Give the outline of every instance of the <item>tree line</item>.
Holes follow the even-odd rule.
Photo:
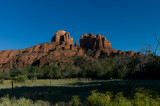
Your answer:
[[[115,57],[109,57],[101,59],[98,59],[94,61],[87,61],[82,57],[78,57],[75,62],[73,67],[67,66],[63,68],[59,67],[58,65],[54,64],[51,66],[46,66],[42,67],[29,65],[28,66],[22,69],[21,68],[15,69],[11,69],[10,71],[0,72],[0,79],[8,79],[18,81],[24,81],[27,79],[35,80],[36,79],[54,79],[73,78],[82,78],[101,79],[111,79],[109,78],[118,79],[160,79],[160,56],[154,56],[150,55],[139,56],[135,57],[125,57],[121,56]]]

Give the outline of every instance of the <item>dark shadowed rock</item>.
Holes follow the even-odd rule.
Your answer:
[[[75,42],[75,46],[77,47],[78,46],[77,39]]]

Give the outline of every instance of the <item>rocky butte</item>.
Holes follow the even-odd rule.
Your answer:
[[[107,40],[105,36],[104,38],[104,36],[99,34],[95,36],[94,34],[90,33],[89,34],[85,34],[81,36],[80,43],[80,45],[82,48],[95,50],[102,49],[112,48],[111,45],[110,41]]]
[[[47,43],[39,44],[35,46],[29,48],[18,50],[10,50],[0,51],[0,69],[5,71],[6,70],[12,69],[15,68],[21,68],[25,67],[29,64],[33,65],[37,65],[41,67],[47,65],[51,66],[52,64],[56,64],[60,66],[66,64],[74,64],[75,58],[76,57],[81,56],[85,57],[86,56],[83,51],[83,49],[76,44],[74,46],[73,42],[73,38],[71,38],[69,33],[62,30],[58,30],[60,31],[57,31],[51,41],[52,42]]]
[[[139,52],[137,53],[133,51],[126,51],[122,52],[121,50],[116,50],[112,48],[111,43],[111,42],[107,40],[105,36],[99,34],[95,36],[94,34],[90,33],[89,34],[85,34],[81,36],[80,42],[80,46],[85,49],[90,49],[94,51],[92,55],[90,56],[94,57],[99,58],[97,57],[110,56],[116,56],[114,55],[122,56],[122,55],[126,56],[130,56],[143,55]]]
[[[51,40],[51,42],[40,44],[34,46],[29,48],[18,50],[8,50],[0,51],[0,68],[1,72],[2,70],[4,71],[15,68],[23,68],[27,66],[28,64],[33,65],[37,65],[41,67],[42,67],[46,65],[52,66],[50,65],[56,64],[61,67],[63,67],[67,65],[74,66],[74,64],[77,59],[77,57],[81,56],[87,60],[91,60],[94,61],[94,58],[99,58],[105,56],[113,56],[118,55],[131,56],[142,55],[141,53],[137,53],[133,51],[123,52],[122,51],[113,49],[110,42],[107,40],[105,36],[99,34],[97,35],[96,36],[91,33],[82,35],[80,41],[80,46],[78,46],[77,40],[74,45],[73,40],[73,38],[71,38],[69,33],[65,31],[61,30],[58,31],[57,31]],[[84,49],[90,49],[93,51],[91,55],[92,56],[88,56],[84,53]]]

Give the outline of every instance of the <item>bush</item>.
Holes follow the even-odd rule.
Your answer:
[[[112,94],[108,92],[104,93],[100,93],[95,90],[93,90],[92,92],[91,90],[91,95],[87,97],[87,101],[89,105],[94,106],[108,106],[110,104],[112,96]]]
[[[61,71],[58,67],[58,69],[53,70],[53,78],[60,78],[61,76]]]
[[[103,93],[98,92],[95,90],[91,91],[91,95],[88,96],[87,99],[86,103],[82,105],[97,106],[160,106],[160,100],[159,96],[155,98],[150,94],[153,94],[153,92],[149,90],[144,90],[142,87],[141,89],[137,89],[139,90],[135,93],[134,97],[132,97],[129,99],[125,98],[121,92],[117,93],[115,96],[111,95],[113,94],[109,92]]]
[[[142,73],[145,79],[159,79],[160,73],[160,57],[156,56],[158,57],[152,57],[149,59],[148,60],[145,64],[143,73]]]
[[[74,95],[69,103],[69,106],[79,106],[80,104],[80,100],[78,96],[76,95],[75,97]]]
[[[48,74],[50,74],[50,78],[60,78],[61,74],[61,71],[59,67],[55,64],[54,63],[51,67],[50,73]]]
[[[160,99],[158,98],[153,98],[152,95],[154,93],[150,90],[146,90],[142,88],[140,89],[138,89],[138,90],[134,97],[133,104],[136,106],[152,106],[150,105],[159,106],[160,104],[160,100],[159,102]]]
[[[28,78],[31,79],[36,78],[40,78],[41,76],[41,72],[42,74],[41,68],[37,66],[31,66],[29,67],[28,68]]]
[[[9,95],[7,95],[5,96],[0,98],[0,106],[51,106],[51,104],[49,102],[40,100],[36,101],[33,101],[29,99],[27,99],[23,97],[16,99],[17,98],[12,98],[10,99]]]
[[[90,73],[91,71],[91,76],[94,80],[94,78],[97,79],[102,79],[106,72],[105,71],[103,66],[99,65],[96,66],[92,67],[91,66]]]
[[[4,74],[1,70],[0,73],[0,79],[4,79]]]
[[[19,76],[15,76],[13,79],[13,81],[18,82],[25,82],[27,80],[27,76],[23,75],[17,75]]]
[[[9,106],[10,102],[9,104],[9,95],[8,94],[6,95],[5,96],[0,98],[0,102],[3,103],[3,106]]]
[[[61,78],[69,78],[70,74],[71,74],[71,70],[67,67],[65,69],[61,70]]]
[[[1,79],[0,82],[0,84],[3,84],[4,83],[4,79]]]
[[[121,92],[119,93],[115,96],[113,103],[112,101],[112,105],[114,106],[132,106],[132,105],[131,101],[130,101],[125,98]]]
[[[13,78],[19,75],[22,75],[22,70],[18,69],[14,69],[10,70],[10,76]]]
[[[126,67],[127,69],[126,65],[119,64],[121,65],[115,65],[113,71],[114,75],[113,73],[113,78],[117,79],[121,79],[125,78],[126,73],[125,75],[126,71]]]

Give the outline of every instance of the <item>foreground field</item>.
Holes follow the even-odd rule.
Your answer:
[[[137,105],[139,104],[134,104],[135,100],[140,101],[139,105],[143,105],[141,104],[147,105],[143,103],[148,103],[148,105],[157,105],[160,103],[160,98],[159,100],[160,94],[160,80],[111,80],[113,81],[107,80],[100,80],[78,79],[61,79],[59,80],[27,80],[26,82],[22,83],[13,83],[14,88],[12,92],[11,80],[5,80],[2,85],[1,83],[0,85],[0,89],[1,105],[29,105],[27,106],[33,105],[37,105],[37,106],[41,105],[45,106],[52,105],[67,105],[71,104],[75,105],[79,104],[80,105],[97,105],[96,102],[97,103],[103,106],[103,105],[108,103],[111,105],[121,105],[119,104],[124,102],[130,105]],[[121,99],[118,101],[114,101],[119,99],[117,99],[117,98]],[[104,100],[101,98],[103,96]],[[98,100],[102,100],[103,101],[98,101]],[[139,98],[138,100],[135,98]],[[151,100],[153,101],[148,101]]]

